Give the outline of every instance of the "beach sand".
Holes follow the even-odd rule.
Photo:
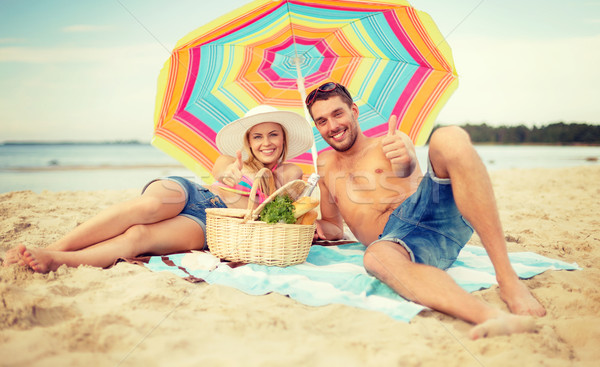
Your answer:
[[[310,307],[278,294],[251,296],[229,287],[190,283],[169,273],[154,273],[139,265],[120,263],[110,269],[62,267],[48,274],[37,274],[20,266],[0,267],[0,366],[283,366],[501,366],[598,366],[600,352],[600,166],[575,168],[497,171],[491,174],[510,251],[532,251],[549,257],[577,263],[584,269],[576,271],[548,271],[525,282],[547,309],[547,316],[538,319],[538,332],[471,341],[466,335],[471,325],[433,311],[422,312],[409,323],[395,321],[383,314],[340,305]],[[87,192],[13,192],[0,195],[0,254],[19,243],[43,248],[106,206],[140,194],[138,190]],[[496,287],[474,293],[479,297],[506,310]],[[482,245],[475,235],[469,244]]]

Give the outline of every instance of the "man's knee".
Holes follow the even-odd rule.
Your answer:
[[[445,152],[450,152],[467,147],[471,148],[472,144],[469,134],[462,128],[457,126],[447,126],[436,129],[432,135],[429,143],[430,149],[439,150]]]
[[[378,248],[379,243],[375,243],[370,245],[365,251],[363,258],[363,265],[367,272],[372,274],[375,272],[370,269],[376,269],[379,265],[378,256],[378,252],[377,246]]]
[[[429,144],[429,154],[430,160],[438,177],[442,178],[447,177],[449,167],[456,164],[469,161],[469,158],[478,158],[477,154],[473,146],[469,134],[463,129],[456,126],[448,126],[437,129],[432,135]]]
[[[410,261],[410,256],[407,250],[397,243],[389,241],[380,241],[372,244],[367,248],[363,257],[363,265],[368,273],[372,274],[379,278],[379,276],[385,273],[385,264],[386,260],[392,258],[390,257],[396,254],[402,255],[398,259]]]

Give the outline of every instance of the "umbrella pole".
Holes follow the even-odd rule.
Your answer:
[[[309,112],[305,102],[306,98],[306,92],[305,88],[304,79],[301,72],[300,65],[300,59],[301,58],[297,57],[294,59],[297,73],[297,83],[298,89],[300,93],[304,112],[306,121],[313,127],[314,124],[311,124],[312,118]],[[311,151],[315,173],[317,173],[317,154],[316,145],[314,139],[311,147]]]

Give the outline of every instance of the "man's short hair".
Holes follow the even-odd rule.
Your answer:
[[[342,84],[332,82],[328,82],[321,85],[317,88],[310,92],[307,97],[305,102],[312,118],[312,112],[311,108],[313,104],[317,101],[322,100],[327,100],[335,96],[339,96],[345,104],[351,107],[354,102],[348,90]]]

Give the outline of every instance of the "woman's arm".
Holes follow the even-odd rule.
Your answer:
[[[284,163],[274,170],[274,177],[277,187],[280,187],[289,182],[298,179],[302,179],[303,172],[300,167],[295,164],[291,163]]]
[[[230,156],[222,155],[218,157],[213,167],[212,172],[213,176],[216,180],[220,181],[229,186],[233,187],[240,181],[242,177],[242,173],[241,171],[243,167],[242,159],[241,155],[241,151],[238,151],[236,158]]]

